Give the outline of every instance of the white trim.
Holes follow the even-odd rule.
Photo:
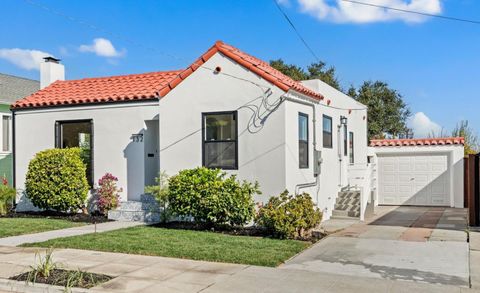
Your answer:
[[[32,114],[45,113],[57,112],[78,111],[83,111],[104,109],[121,108],[144,107],[159,106],[159,100],[152,100],[150,101],[126,102],[122,103],[118,103],[114,102],[110,103],[95,104],[82,106],[78,104],[72,105],[58,106],[54,106],[50,108],[22,108],[14,109],[16,115]]]

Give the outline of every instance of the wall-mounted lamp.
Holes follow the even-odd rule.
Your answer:
[[[347,125],[348,120],[347,117],[343,116],[340,116],[340,124],[343,125]]]
[[[131,137],[132,142],[143,142],[143,134],[139,133],[141,134],[132,134]]]

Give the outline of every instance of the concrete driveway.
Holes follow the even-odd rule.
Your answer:
[[[290,260],[280,268],[285,269],[295,269],[343,275],[420,282],[469,287],[469,249],[466,230],[467,224],[465,209],[418,207],[378,207],[372,217],[365,222],[359,222],[322,240],[309,249]]]

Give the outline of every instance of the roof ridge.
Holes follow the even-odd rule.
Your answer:
[[[64,80],[58,80],[56,81],[63,82],[76,82],[80,81],[97,80],[101,79],[118,78],[129,77],[146,75],[150,75],[164,73],[179,73],[183,71],[183,69],[179,69],[177,70],[157,71],[148,72],[142,73],[137,73],[121,75],[104,76],[96,77],[87,77],[78,79]]]

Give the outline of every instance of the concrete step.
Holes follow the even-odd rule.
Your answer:
[[[352,217],[359,218],[360,216],[360,211],[355,211],[337,210],[333,210],[332,213],[332,217]]]
[[[119,206],[117,210],[130,211],[146,211],[159,210],[160,208],[157,202],[151,202],[131,201],[126,201],[124,202],[120,202]]]
[[[342,216],[333,216],[333,214],[330,218],[330,219],[335,220],[352,220],[359,221],[359,217]]]
[[[108,219],[117,221],[130,222],[140,222],[153,223],[160,222],[160,211],[133,211],[117,210],[113,210],[108,212]]]
[[[359,204],[360,202],[360,200],[358,199],[349,199],[341,198],[337,198],[336,201],[337,204]]]
[[[338,195],[339,198],[360,198],[360,192],[358,191],[342,191],[344,192],[339,192]]]
[[[334,209],[337,210],[342,210],[355,211],[359,211],[360,209],[360,205],[358,204],[351,205],[349,204],[335,204]]]

